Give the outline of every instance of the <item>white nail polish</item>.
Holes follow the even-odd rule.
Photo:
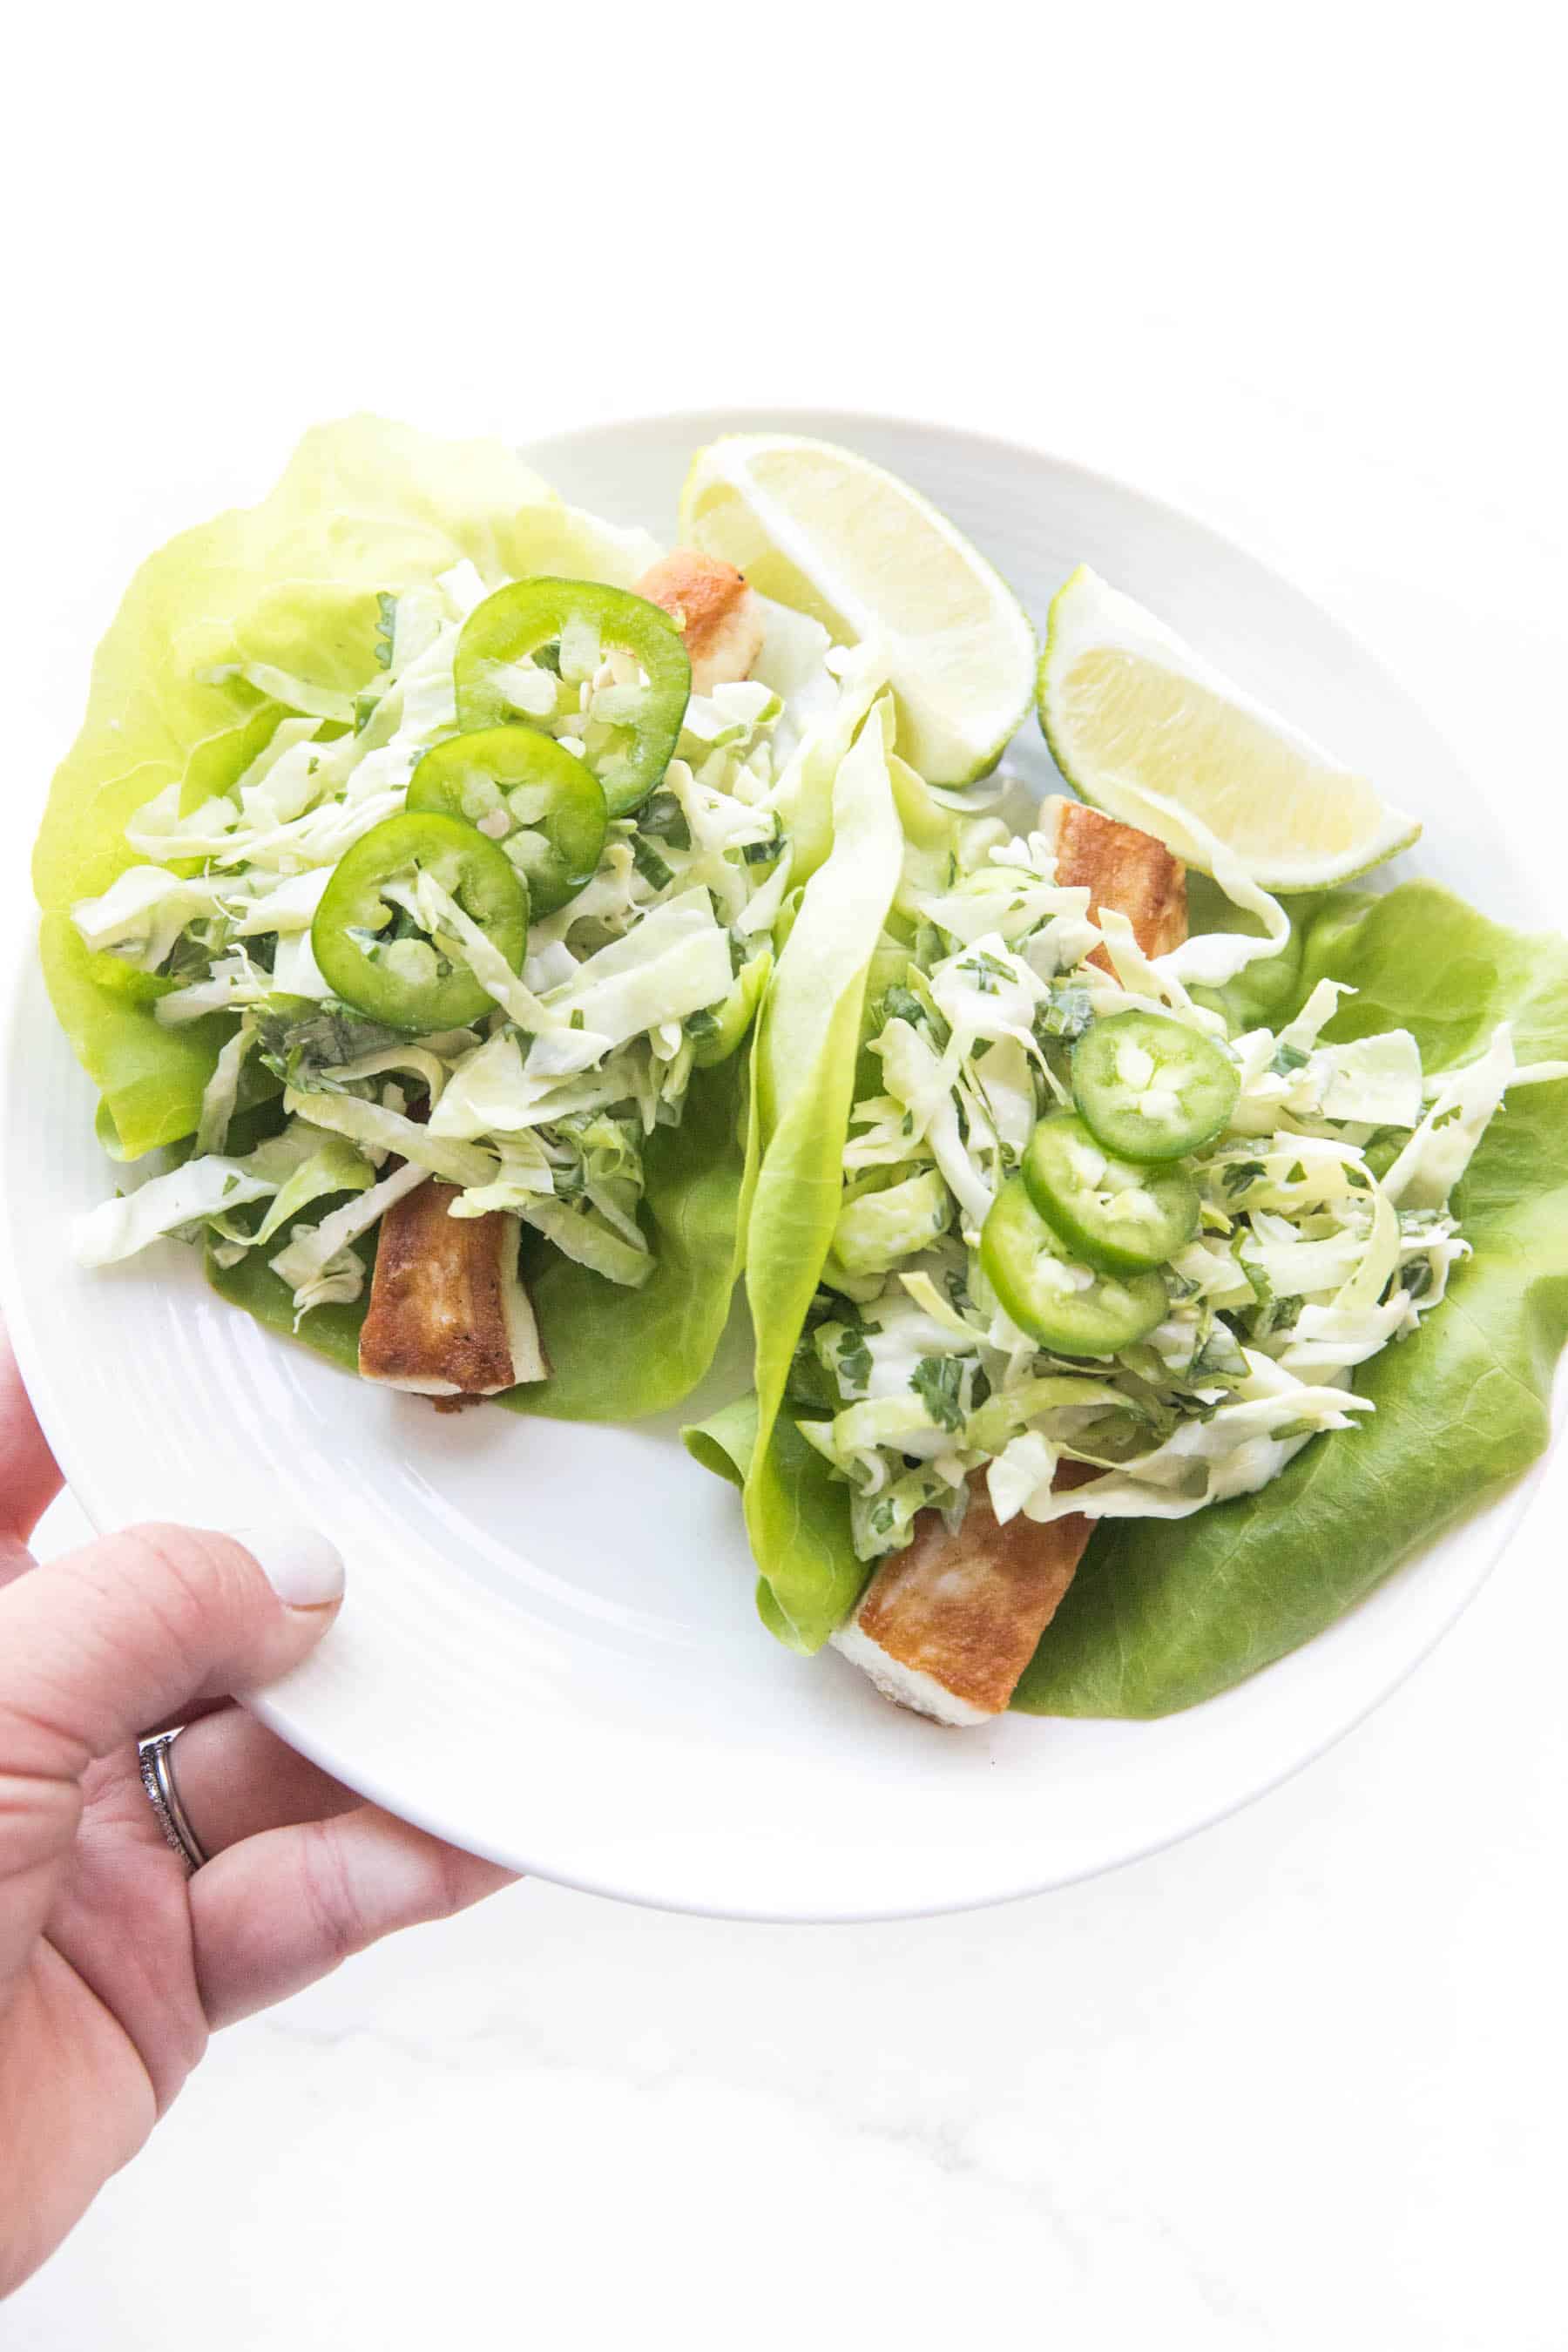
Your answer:
[[[342,1554],[322,1534],[308,1526],[284,1522],[232,1530],[235,1538],[252,1553],[280,1599],[290,1607],[320,1607],[337,1601],[344,1591],[345,1574]]]

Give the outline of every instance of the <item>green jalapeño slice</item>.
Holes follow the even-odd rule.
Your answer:
[[[1226,1128],[1240,1091],[1237,1069],[1221,1045],[1199,1031],[1168,1016],[1134,1011],[1095,1021],[1072,1050],[1072,1085],[1075,1106],[1097,1141],[1109,1152],[1138,1164],[1174,1160],[1212,1142]]]
[[[1015,1176],[1005,1183],[985,1220],[981,1237],[982,1265],[1005,1312],[1019,1328],[1045,1348],[1065,1356],[1106,1358],[1146,1336],[1166,1317],[1168,1299],[1164,1282],[1153,1271],[1120,1276],[1099,1272],[1073,1257],[1067,1244],[1035,1207],[1022,1177]]]
[[[415,771],[405,804],[409,812],[432,812],[460,819],[497,844],[525,877],[532,914],[547,915],[565,904],[594,877],[607,830],[604,792],[582,759],[534,727],[507,724],[450,738],[428,750]]]
[[[338,863],[311,924],[311,950],[321,973],[337,997],[375,1020],[409,1032],[463,1027],[494,1009],[494,1001],[466,963],[455,961],[439,940],[426,933],[404,902],[425,873],[440,885],[492,943],[513,972],[521,970],[528,931],[529,904],[526,882],[501,848],[468,825],[447,815],[426,812],[392,816],[353,844]]]
[[[543,577],[500,588],[473,610],[461,632],[454,662],[458,724],[467,732],[520,721],[553,734],[580,728],[587,764],[602,787],[609,817],[624,816],[637,808],[660,782],[677,745],[690,691],[690,664],[679,632],[663,610],[638,596],[595,583]],[[626,675],[598,683],[605,661]]]
[[[1036,1128],[1023,1159],[1022,1175],[1031,1200],[1064,1241],[1090,1266],[1110,1273],[1138,1273],[1162,1266],[1197,1233],[1202,1213],[1198,1186],[1181,1168],[1140,1166],[1106,1153],[1080,1118],[1068,1114],[1044,1118]]]

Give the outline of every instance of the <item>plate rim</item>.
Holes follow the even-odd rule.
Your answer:
[[[780,1924],[840,1924],[941,1916],[1023,1900],[1121,1869],[1203,1832],[1279,1788],[1337,1745],[1397,1691],[1459,1622],[1513,1543],[1558,1451],[1566,1380],[1561,1370],[1554,1388],[1548,1442],[1540,1457],[1479,1517],[1475,1556],[1444,1612],[1349,1709],[1331,1710],[1327,1724],[1226,1797],[1196,1807],[1179,1823],[1125,1837],[1089,1863],[1045,1870],[1040,1861],[990,1891],[892,1903],[773,1907],[661,1891],[525,1853],[526,1840],[505,1843],[458,1825],[439,1806],[421,1807],[416,1788],[391,1787],[381,1771],[353,1766],[312,1721],[272,1692],[247,1695],[241,1703],[293,1747],[371,1801],[440,1837],[553,1884],[678,1914]],[[1084,483],[1156,510],[1179,529],[1200,533],[1232,558],[1266,573],[1291,596],[1306,604],[1417,727],[1441,746],[1457,776],[1468,772],[1436,720],[1375,651],[1290,575],[1202,515],[1134,479],[1036,443],[917,413],[784,404],[640,411],[544,433],[513,446],[523,461],[547,476],[550,454],[640,433],[683,433],[693,447],[721,433],[773,429],[847,438],[857,428],[932,435],[948,443],[983,446],[1004,459],[1032,465],[1044,461]],[[50,1380],[17,1276],[21,1239],[12,1210],[10,1121],[0,1114],[0,1302],[29,1396],[71,1492],[98,1535],[114,1521],[90,1457],[90,1431],[80,1430]],[[21,925],[0,972],[0,1078],[11,1078],[25,991],[37,968],[37,923]],[[1429,1545],[1391,1574],[1417,1567]]]

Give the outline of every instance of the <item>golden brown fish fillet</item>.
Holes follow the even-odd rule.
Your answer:
[[[742,573],[731,565],[691,550],[678,550],[653,565],[637,583],[635,593],[659,606],[680,626],[691,667],[694,691],[707,694],[715,685],[745,679],[762,647],[765,627],[761,602]]]
[[[436,1397],[485,1396],[549,1374],[532,1309],[518,1269],[519,1221],[504,1211],[463,1220],[447,1213],[459,1188],[431,1177],[387,1210],[381,1221],[370,1305],[359,1338],[359,1371],[367,1380]]]
[[[1058,881],[1066,886],[1089,887],[1090,919],[1105,906],[1127,915],[1143,953],[1155,958],[1181,945],[1188,934],[1184,866],[1153,836],[1109,818],[1084,803],[1058,796],[1043,803],[1044,829],[1055,845]],[[1103,947],[1089,960],[1107,971],[1112,970]]]
[[[1040,1526],[1019,1514],[1003,1526],[996,1521],[981,1469],[969,1475],[970,1501],[961,1528],[951,1537],[936,1510],[919,1513],[910,1544],[884,1560],[850,1622],[833,1637],[836,1646],[864,1670],[886,1696],[947,1724],[961,1726],[984,1721],[1004,1710],[1046,1627],[1068,1589],[1091,1532],[1091,1523],[1079,1513]],[[1086,1465],[1064,1461],[1054,1484],[1074,1486],[1097,1475]]]
[[[893,1701],[955,1727],[983,1722],[1002,1712],[1068,1587],[1093,1528],[1081,1513],[1040,1526],[1021,1515],[999,1526],[990,1503],[983,1470],[970,1475],[971,1500],[962,1527],[952,1536],[935,1509],[918,1514],[911,1543],[881,1563],[851,1618],[832,1640]],[[1184,869],[1155,838],[1074,802],[1058,798],[1042,805],[1043,826],[1056,846],[1059,881],[1090,889],[1090,916],[1108,906],[1126,913],[1143,952],[1156,956],[1182,944],[1187,930]],[[1086,1483],[1097,1474],[1083,1465],[1063,1461],[1053,1482],[1058,1489]]]

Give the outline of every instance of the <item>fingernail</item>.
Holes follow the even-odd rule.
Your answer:
[[[289,1607],[309,1608],[324,1606],[340,1599],[344,1590],[345,1573],[342,1554],[322,1534],[308,1526],[283,1522],[233,1530],[235,1539],[244,1545],[256,1559],[279,1598]]]

